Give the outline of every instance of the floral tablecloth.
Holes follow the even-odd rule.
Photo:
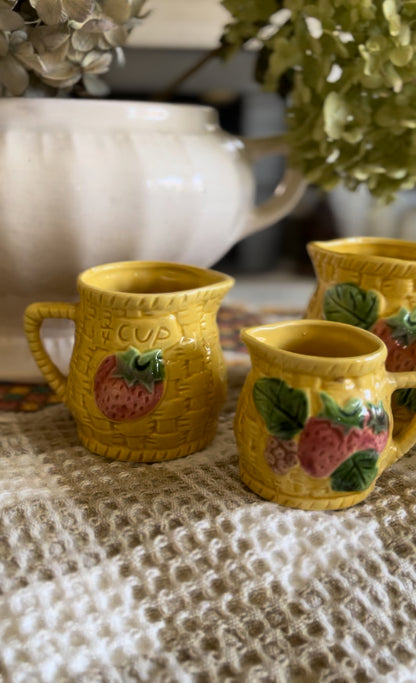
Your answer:
[[[169,683],[245,682],[250,683],[413,683],[416,679],[416,456],[412,452],[383,474],[371,496],[361,505],[340,512],[313,512],[288,509],[261,499],[240,483],[232,425],[235,406],[248,366],[248,358],[235,342],[228,351],[229,397],[220,416],[217,436],[206,450],[179,460],[151,465],[110,461],[90,453],[79,444],[73,420],[64,405],[57,403],[34,410],[0,410],[0,681],[15,683],[118,683],[143,681]],[[39,405],[31,391],[29,403]]]

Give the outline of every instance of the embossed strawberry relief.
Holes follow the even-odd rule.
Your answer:
[[[352,397],[341,407],[326,391],[319,394],[322,407],[318,414],[310,416],[308,399],[305,391],[291,387],[281,379],[264,377],[257,380],[254,385],[253,398],[257,409],[265,423],[268,435],[264,456],[271,470],[278,475],[286,475],[293,467],[301,467],[305,473],[314,478],[329,478],[331,490],[345,492],[362,491],[368,488],[377,476],[379,456],[386,446],[389,434],[389,418],[381,402],[376,405]]]
[[[403,306],[387,318],[379,317],[379,297],[377,293],[371,290],[365,290],[353,283],[340,283],[330,287],[326,290],[324,298],[323,311],[326,320],[347,323],[370,331],[378,336],[386,344],[388,353],[386,364],[387,370],[394,372],[412,371],[416,369],[416,307],[410,310]],[[395,392],[395,399],[399,405],[404,406],[412,412],[416,412],[416,389],[400,389]]]
[[[162,353],[159,349],[150,350],[142,353],[132,346],[125,351],[112,354],[104,358],[98,367],[94,381],[94,395],[97,406],[106,417],[115,421],[131,421],[143,417],[155,408],[163,396],[165,374]]]

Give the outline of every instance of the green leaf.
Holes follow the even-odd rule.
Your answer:
[[[306,394],[303,390],[295,389],[291,387],[282,380],[277,378],[260,378],[255,382],[253,390],[253,396],[254,402],[258,411],[265,421],[268,431],[272,434],[282,439],[292,439],[304,426],[308,413],[308,400]]]
[[[243,21],[251,21],[255,22],[260,21],[265,21],[278,10],[276,0],[244,0],[243,2],[240,0],[222,0],[222,5],[234,16]]]
[[[416,389],[398,389],[394,394],[395,397],[398,404],[405,407],[412,412],[416,412]]]
[[[386,322],[391,330],[391,336],[402,346],[408,346],[416,340],[416,309],[410,311],[403,306],[397,314],[386,319]]]
[[[341,426],[347,431],[354,427],[362,428],[367,414],[367,411],[362,401],[357,398],[350,398],[342,409],[331,396],[325,392],[321,392],[320,395],[323,405],[323,409],[317,416],[327,418]]]
[[[335,491],[343,491],[347,492],[358,491],[363,491],[369,487],[376,477],[378,472],[378,468],[377,464],[378,454],[376,450],[372,449],[358,451],[345,461],[335,470],[331,476],[331,488]]]
[[[165,376],[162,352],[160,349],[154,349],[141,353],[135,348],[131,346],[124,352],[116,353],[116,367],[113,376],[122,378],[130,387],[139,384],[143,385],[149,392],[153,391],[155,382],[163,380]]]
[[[289,40],[278,36],[273,41],[273,51],[269,58],[269,70],[273,75],[273,79],[278,79],[283,73],[289,69],[300,60],[301,53],[299,52],[299,48]]]
[[[389,417],[387,413],[384,409],[383,405],[381,401],[376,405],[367,402],[368,413],[369,411],[369,417],[367,425],[376,435],[384,431],[388,431],[389,427]]]
[[[367,330],[371,328],[378,318],[379,306],[379,299],[377,293],[370,290],[367,291],[362,289],[353,283],[339,283],[327,289],[324,296],[323,308],[324,316],[328,320],[350,324]]]

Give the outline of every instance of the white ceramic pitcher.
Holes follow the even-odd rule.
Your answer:
[[[21,323],[23,309],[33,300],[67,300],[74,295],[74,283],[79,272],[99,263],[126,260],[166,260],[207,267],[213,265],[237,242],[246,236],[274,223],[292,210],[304,191],[305,183],[298,172],[288,167],[272,198],[259,206],[254,205],[255,191],[254,162],[266,154],[287,154],[279,137],[246,141],[220,129],[216,110],[206,106],[95,100],[7,98],[2,100],[0,110],[0,163],[2,172],[0,211],[0,379],[29,381],[39,376],[28,351]],[[72,333],[50,327],[44,330],[46,347],[59,365],[68,359]]]

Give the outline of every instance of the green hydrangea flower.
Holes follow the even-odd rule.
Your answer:
[[[329,190],[340,182],[353,191],[361,184],[366,184],[372,194],[389,203],[398,191],[412,189],[416,183],[416,4],[415,0],[258,0],[222,0],[234,19],[226,26],[222,39],[223,53],[226,57],[255,39],[258,49],[256,78],[267,89],[287,95],[287,138],[291,148],[291,163],[302,171],[308,181]]]

